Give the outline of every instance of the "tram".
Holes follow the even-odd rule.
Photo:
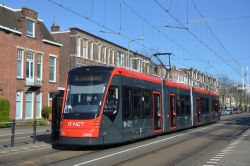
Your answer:
[[[84,66],[69,71],[62,104],[62,109],[60,113],[59,143],[67,145],[102,145],[120,143],[147,137],[157,135],[164,133],[198,126],[219,121],[220,116],[219,113],[219,94],[213,92],[191,87],[186,85],[177,83],[169,80],[165,80],[158,77],[140,73],[122,68],[114,67],[88,66]]]

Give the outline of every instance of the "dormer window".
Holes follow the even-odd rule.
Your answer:
[[[29,19],[27,19],[27,25],[26,23],[27,32],[27,36],[30,37],[35,38],[35,22]]]

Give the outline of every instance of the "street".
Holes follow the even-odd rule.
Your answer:
[[[84,165],[156,165],[249,165],[250,160],[243,162],[248,158],[242,155],[242,148],[248,156],[250,152],[246,147],[250,145],[249,139],[250,137],[250,132],[249,128],[250,124],[250,113],[241,113],[228,116],[224,116],[220,122],[200,127],[167,134],[127,144],[99,147],[58,147],[53,149],[48,143],[41,146],[34,144],[30,144],[25,148],[14,151],[7,152],[0,151],[0,165],[73,165],[77,166]],[[237,157],[242,163],[237,164]]]

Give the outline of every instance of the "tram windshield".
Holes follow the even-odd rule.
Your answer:
[[[67,91],[66,94],[66,99],[64,109],[64,116],[68,117],[73,118],[74,115],[79,116],[87,115],[96,116],[99,114],[103,99],[108,80],[111,72],[107,71],[99,70],[92,68],[83,67],[81,68],[72,70],[69,74]]]

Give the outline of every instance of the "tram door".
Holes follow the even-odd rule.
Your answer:
[[[196,101],[196,109],[197,117],[197,121],[198,123],[201,122],[201,111],[200,98],[197,98]]]
[[[160,92],[153,92],[153,118],[154,132],[160,132],[161,130],[161,124],[162,120],[161,120],[162,118],[161,105]]]
[[[171,94],[169,95],[170,101],[170,105],[169,103],[170,111],[170,126],[171,128],[175,128],[176,126],[176,98],[175,94]]]

